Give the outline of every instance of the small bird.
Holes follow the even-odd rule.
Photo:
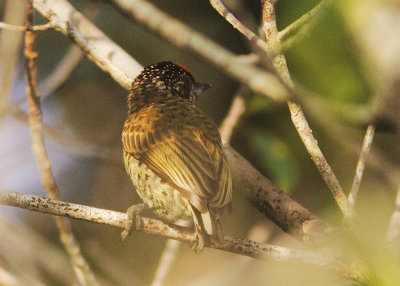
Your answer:
[[[133,220],[144,207],[151,208],[156,215],[171,222],[175,222],[180,219],[192,219],[195,227],[196,239],[193,248],[196,252],[200,252],[205,244],[213,240],[219,242],[223,240],[222,226],[220,220],[225,208],[231,203],[232,191],[231,172],[225,155],[223,151],[221,138],[218,130],[211,118],[204,113],[196,106],[199,93],[209,88],[209,85],[195,82],[194,78],[187,68],[180,64],[168,61],[164,61],[147,67],[139,74],[133,83],[128,99],[128,116],[124,124],[122,135],[124,162],[128,174],[144,204],[140,207],[132,206],[127,213]],[[123,239],[129,234],[132,224],[128,224],[122,235]],[[211,230],[207,230],[203,219],[209,219],[211,223]]]

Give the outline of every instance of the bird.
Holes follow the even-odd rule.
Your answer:
[[[191,72],[184,65],[170,61],[163,61],[146,67],[136,78],[132,84],[128,99],[128,115],[123,127],[122,136],[124,163],[127,172],[138,194],[143,201],[142,205],[134,205],[126,211],[130,220],[122,234],[123,239],[129,235],[133,221],[143,209],[150,208],[159,217],[173,223],[180,219],[193,221],[196,239],[192,247],[199,254],[208,242],[223,242],[223,235],[221,218],[226,208],[230,209],[232,194],[232,183],[230,167],[224,152],[220,134],[213,120],[197,106],[199,94],[208,89],[209,85],[196,82]],[[211,223],[211,227],[204,224],[207,220]]]

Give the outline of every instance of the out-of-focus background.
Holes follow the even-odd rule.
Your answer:
[[[365,172],[356,209],[368,225],[365,231],[373,231],[373,235],[360,234],[356,239],[366,248],[384,237],[394,207],[399,163],[399,86],[398,52],[400,45],[400,8],[392,1],[354,1],[350,4],[343,0],[323,8],[308,27],[288,40],[284,50],[291,76],[298,85],[315,93],[306,97],[304,108],[314,135],[346,192],[350,189],[366,126],[372,122],[377,124],[377,132],[373,142],[374,159]],[[120,136],[127,111],[126,104],[127,91],[85,57],[70,76],[57,90],[49,89],[49,80],[73,44],[59,32],[50,30],[37,33],[37,60],[39,87],[44,94],[42,101],[43,120],[47,126],[46,145],[63,200],[123,212],[132,204],[141,202],[124,170]],[[291,121],[287,105],[273,102],[262,95],[250,92],[245,99],[246,110],[234,130],[231,145],[250,161],[258,170],[302,205],[332,225],[340,224],[343,217],[305,149]],[[27,105],[26,101],[21,32],[0,30],[0,189],[45,196],[38,168],[31,151],[31,137],[26,121]],[[10,285],[74,285],[75,278],[66,254],[60,244],[53,217],[10,207],[0,206],[0,276],[9,278]],[[149,33],[124,16],[107,2],[70,1],[76,8],[89,15],[100,29],[144,66],[164,60],[178,61],[188,67],[198,81],[211,84],[212,88],[200,97],[200,105],[219,125],[226,115],[232,100],[241,85],[195,56],[182,51]],[[181,244],[178,256],[166,278],[167,285],[342,285],[340,277],[314,266],[285,264],[273,261],[261,261],[207,248],[200,256],[193,253],[188,245]],[[150,285],[167,240],[136,232],[125,242],[121,242],[119,229],[87,222],[70,221],[82,250],[102,285]],[[249,54],[249,42],[219,15],[207,1],[153,0],[156,6],[237,54]],[[255,209],[236,189],[233,198],[233,212],[224,217],[224,230],[229,235],[297,248],[305,248],[302,244],[283,232]],[[279,0],[276,5],[276,17],[280,31],[319,3],[318,1],[304,0],[293,1]],[[260,27],[261,1],[224,0],[230,10],[251,29],[257,33]],[[0,0],[0,22],[24,25],[24,0]],[[46,23],[37,13],[36,23]]]

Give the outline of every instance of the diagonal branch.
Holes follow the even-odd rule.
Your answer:
[[[141,66],[120,47],[109,39],[105,34],[94,25],[72,6],[68,1],[62,0],[57,1],[33,0],[33,6],[39,12],[51,23],[54,28],[62,33],[69,38],[85,52],[87,56],[99,66],[102,70],[107,72],[124,88],[129,89],[133,78],[141,71]],[[72,19],[75,24],[72,24]]]
[[[223,17],[236,29],[244,35],[250,42],[254,42],[258,47],[266,53],[268,54],[268,47],[266,43],[266,42],[261,39],[253,32],[249,29],[242,23],[229,11],[221,0],[209,0],[214,9]]]
[[[363,144],[359,158],[356,168],[356,170],[351,189],[350,193],[348,198],[351,205],[354,206],[357,196],[362,178],[364,172],[365,166],[366,161],[370,150],[374,135],[375,130],[375,126],[373,125],[369,125],[368,127],[365,135]]]
[[[232,135],[233,131],[241,117],[245,111],[245,99],[243,99],[248,95],[250,91],[247,87],[242,85],[234,97],[229,110],[221,125],[220,130],[221,138],[224,143],[229,143]]]
[[[244,194],[251,203],[281,228],[281,229],[304,242],[308,243],[321,244],[326,239],[325,235],[329,230],[329,226],[316,216],[293,200],[260,173],[245,159],[230,146],[225,145],[224,150],[231,168],[234,187]]]
[[[306,148],[318,170],[331,192],[338,205],[345,217],[351,217],[353,213],[353,209],[346,196],[337,178],[318,145],[317,141],[312,134],[312,131],[307,121],[301,106],[292,101],[288,101],[288,104],[291,115],[292,121]],[[286,61],[281,49],[276,22],[274,4],[272,0],[265,0],[263,8],[263,21],[264,31],[267,37],[267,42],[272,52],[280,51],[273,57],[273,63],[275,67],[284,79],[291,85],[293,85],[288,69]]]
[[[279,41],[281,41],[288,37],[291,34],[297,30],[300,29],[304,28],[305,25],[310,21],[314,19],[316,14],[317,14],[326,2],[326,0],[323,0],[312,9],[303,15],[284,29],[278,33],[277,37]]]

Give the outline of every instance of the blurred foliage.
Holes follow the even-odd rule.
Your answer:
[[[286,51],[289,69],[296,80],[300,82],[309,89],[316,92],[322,96],[331,104],[344,104],[353,102],[360,103],[364,103],[371,97],[371,92],[360,65],[359,58],[357,58],[357,48],[344,24],[338,11],[332,9],[321,11],[322,15],[319,15],[318,21],[311,33],[305,35],[297,45],[290,48]]]
[[[291,156],[289,146],[277,137],[260,131],[261,130],[250,130],[249,135],[249,139],[250,149],[256,154],[258,154],[258,162],[265,174],[271,174],[270,179],[281,187],[283,191],[289,192],[297,181],[298,177],[298,170],[295,162],[293,156]]]

